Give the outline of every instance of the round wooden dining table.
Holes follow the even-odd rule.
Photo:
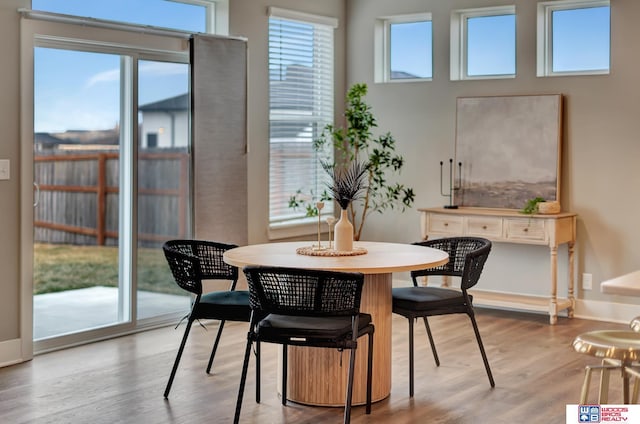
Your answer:
[[[366,249],[366,254],[347,256],[312,256],[295,253],[298,248],[311,247],[315,243],[308,241],[250,245],[235,248],[224,252],[224,262],[241,268],[247,265],[258,265],[310,269],[358,272],[365,274],[360,311],[371,315],[375,328],[373,358],[372,401],[379,401],[389,396],[391,388],[392,306],[392,273],[429,268],[447,263],[449,258],[446,252],[436,249],[408,244],[358,241],[354,243],[354,249]],[[344,406],[348,366],[348,354],[333,349],[290,346],[288,356],[288,377],[287,394],[288,400],[308,405],[327,406]],[[364,404],[366,399],[367,343],[359,341],[354,376],[353,405]]]

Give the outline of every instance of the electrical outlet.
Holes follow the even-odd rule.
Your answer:
[[[0,159],[0,180],[9,180],[10,178],[10,161],[7,159]]]
[[[588,273],[583,273],[582,278],[582,289],[585,290],[592,290],[592,274]]]

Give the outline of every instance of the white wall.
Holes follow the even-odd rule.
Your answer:
[[[602,295],[598,285],[602,281],[640,268],[640,226],[637,218],[640,199],[636,194],[640,178],[640,142],[640,91],[637,80],[640,61],[635,45],[640,36],[640,2],[633,0],[615,0],[611,2],[611,75],[597,76],[536,78],[536,1],[526,0],[507,1],[495,0],[349,0],[347,4],[348,23],[347,42],[347,83],[366,82],[370,87],[369,99],[379,120],[380,128],[391,131],[396,137],[399,150],[407,160],[401,180],[413,186],[417,194],[415,207],[432,207],[445,204],[447,200],[439,195],[439,161],[453,157],[455,134],[455,99],[460,96],[504,95],[561,93],[565,96],[564,137],[562,153],[561,200],[563,208],[578,213],[577,274],[584,272],[593,273],[594,289],[589,292],[578,291],[579,298],[588,301],[599,300],[638,304],[638,300]],[[517,16],[517,77],[513,79],[474,81],[449,81],[449,23],[451,10],[515,3]],[[395,84],[375,84],[373,74],[374,53],[373,40],[375,18],[383,16],[430,12],[433,18],[434,60],[433,81]],[[548,292],[548,250],[544,248],[501,244],[495,246],[482,281],[484,289],[544,294]],[[366,227],[364,239],[411,242],[419,238],[419,213],[414,209],[403,214],[397,213],[373,217]],[[558,253],[561,264],[560,282],[566,289],[566,247]]]

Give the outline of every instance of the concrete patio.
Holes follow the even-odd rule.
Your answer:
[[[34,295],[33,299],[34,321],[34,340],[112,324],[117,322],[118,289],[114,287],[97,286],[89,288]],[[188,296],[183,296],[143,291],[138,291],[138,319],[142,319],[176,312],[185,313],[189,310],[190,300]]]

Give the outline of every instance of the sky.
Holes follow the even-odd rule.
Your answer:
[[[35,97],[34,101],[35,117],[34,132],[62,132],[67,130],[110,129],[115,127],[119,119],[120,56],[113,54],[104,54],[45,48],[36,48],[34,52],[35,79],[34,84]],[[33,9],[51,11],[57,13],[72,14],[153,25],[163,27],[171,27],[203,33],[205,27],[204,9],[168,1],[148,0],[110,0],[106,1],[70,0],[33,0]],[[142,61],[139,64],[139,104],[142,105],[186,93],[189,88],[188,64]]]
[[[70,129],[112,129],[118,121],[120,71],[119,55],[66,51],[57,49],[35,48],[35,132],[58,132]],[[196,32],[205,32],[205,12],[203,7],[165,0],[32,0],[33,9],[178,29]],[[554,72],[573,71],[576,66],[598,69],[609,69],[609,8],[597,7],[577,10],[554,12]],[[514,35],[518,17],[508,16],[470,18],[468,32],[474,36],[469,46],[468,74],[472,75],[507,74],[515,72],[516,43]],[[424,78],[432,78],[432,22],[393,24],[391,35],[391,70],[405,72]],[[188,92],[188,65],[144,61],[140,66],[139,101],[141,105]]]

